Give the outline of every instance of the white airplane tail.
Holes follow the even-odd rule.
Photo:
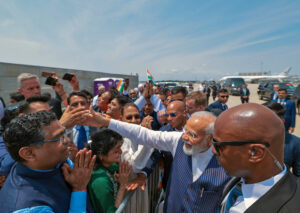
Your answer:
[[[289,67],[287,68],[281,73],[278,75],[287,76],[288,76],[288,74],[292,68],[293,67]]]

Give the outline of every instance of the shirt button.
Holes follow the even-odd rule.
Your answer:
[[[188,200],[188,195],[187,196],[186,194],[185,199]]]

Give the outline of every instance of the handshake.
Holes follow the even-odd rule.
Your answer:
[[[76,125],[83,125],[100,128],[103,127],[108,127],[110,120],[100,113],[95,112],[92,108],[88,109],[81,107],[77,107],[79,108],[72,109],[68,106],[62,116],[60,120],[60,123],[67,129],[69,129]]]

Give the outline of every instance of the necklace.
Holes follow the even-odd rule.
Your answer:
[[[111,173],[108,172],[110,171],[106,171],[106,174],[112,183],[113,185],[114,197],[114,201],[116,199],[118,190],[118,184],[115,180],[113,176],[112,177]]]

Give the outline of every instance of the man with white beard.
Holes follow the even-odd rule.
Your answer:
[[[218,206],[222,193],[224,187],[230,178],[225,172],[223,168],[219,166],[216,157],[212,152],[211,143],[214,123],[216,119],[210,112],[195,112],[187,122],[184,133],[180,132],[166,132],[150,130],[140,126],[105,118],[92,112],[88,124],[97,127],[107,127],[112,130],[117,132],[125,137],[138,142],[143,145],[150,146],[157,149],[171,152],[174,159],[167,187],[164,208],[164,212],[169,212],[171,213],[184,211],[189,212],[217,212]]]

